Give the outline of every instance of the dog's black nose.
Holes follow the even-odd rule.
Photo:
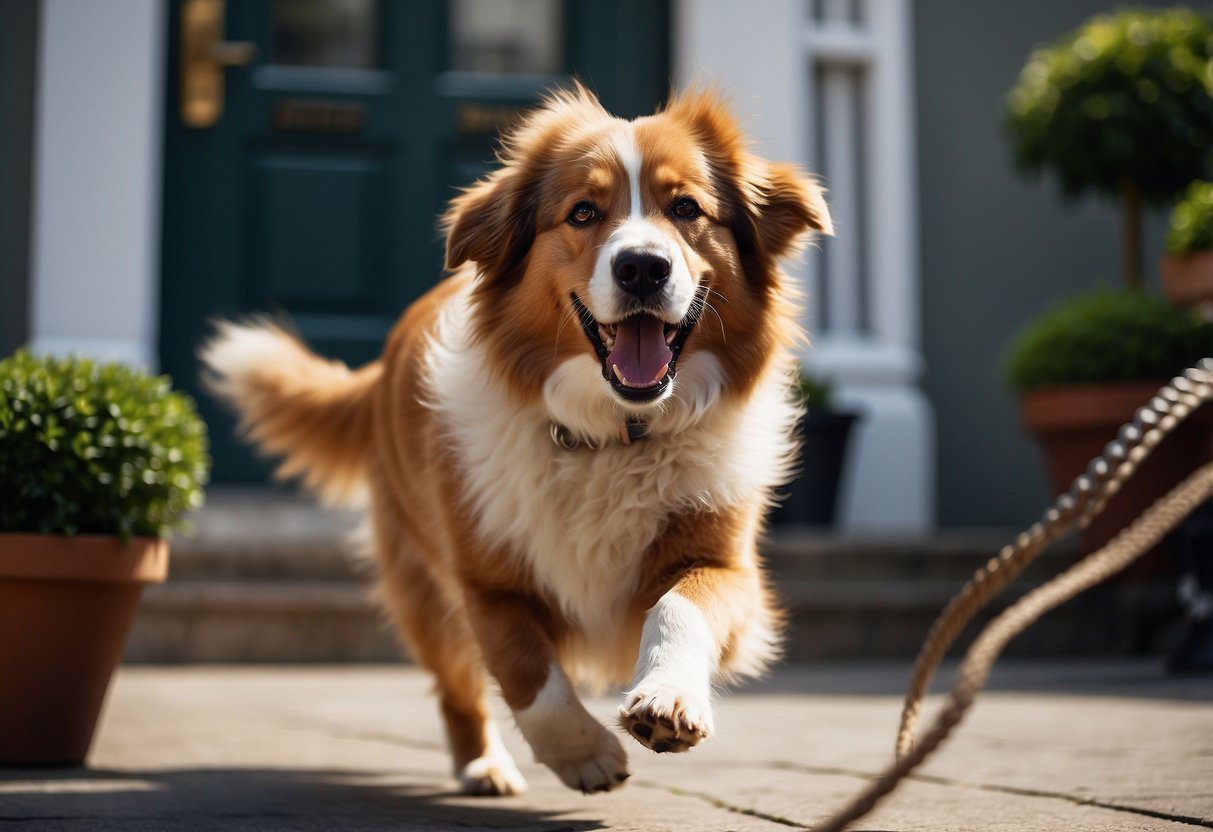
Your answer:
[[[622,289],[638,297],[643,298],[661,288],[671,273],[671,263],[666,257],[646,251],[634,250],[625,250],[615,256],[613,266],[615,279]]]

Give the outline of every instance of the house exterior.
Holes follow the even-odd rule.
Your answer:
[[[1108,5],[1092,0],[951,3],[939,0],[623,0],[612,5],[540,0],[0,0],[0,350],[79,351],[169,371],[181,386],[196,388],[194,349],[210,315],[285,311],[320,349],[355,362],[370,359],[396,313],[440,274],[434,216],[451,191],[487,169],[494,133],[551,84],[575,72],[625,116],[647,111],[662,99],[668,82],[714,81],[731,96],[762,153],[803,163],[825,179],[838,233],[795,268],[808,294],[806,368],[836,381],[839,400],[864,414],[842,500],[842,526],[852,531],[918,533],[937,526],[1017,526],[1031,520],[1047,499],[1035,450],[1024,438],[999,371],[1006,342],[1022,321],[1068,293],[1116,279],[1115,216],[1111,205],[1059,203],[1053,184],[1017,178],[1001,130],[1003,97],[1033,46],[1061,35]],[[265,472],[232,441],[230,421],[209,402],[220,482],[260,482]],[[1158,252],[1162,222],[1153,217],[1147,243]]]

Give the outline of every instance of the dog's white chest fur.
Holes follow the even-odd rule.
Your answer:
[[[689,354],[680,367],[675,395],[650,422],[651,436],[627,446],[614,439],[599,449],[562,450],[552,440],[549,429],[554,419],[580,435],[605,439],[616,434],[626,415],[614,402],[595,362],[588,355],[564,361],[546,383],[544,405],[518,406],[490,375],[485,343],[470,343],[466,295],[459,295],[444,309],[428,357],[429,404],[443,415],[461,463],[479,531],[488,542],[526,561],[537,584],[547,592],[590,644],[609,644],[616,635],[619,617],[636,587],[643,554],[661,531],[670,513],[693,507],[714,508],[749,499],[784,480],[791,447],[790,429],[796,415],[782,380],[774,379],[741,406],[721,402],[719,366],[711,355]]]

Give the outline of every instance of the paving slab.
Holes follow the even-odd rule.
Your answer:
[[[784,669],[766,683],[726,695],[718,705],[716,737],[688,754],[657,756],[629,742],[633,779],[610,795],[583,796],[566,789],[533,761],[507,718],[506,738],[531,786],[528,794],[499,800],[456,795],[427,678],[415,668],[375,666],[305,667],[126,667],[116,678],[87,769],[0,770],[0,832],[11,830],[420,830],[784,830],[809,826],[829,813],[889,761],[907,663]],[[1016,661],[999,669],[988,692],[949,745],[857,829],[946,832],[950,830],[1114,832],[1213,829],[1213,678],[1170,678],[1152,661]],[[615,697],[594,697],[587,704],[604,721],[614,712]]]

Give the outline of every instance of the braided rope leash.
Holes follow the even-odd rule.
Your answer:
[[[905,700],[897,742],[897,760],[831,818],[813,827],[814,832],[839,832],[865,815],[946,740],[984,687],[994,663],[1008,642],[1047,612],[1113,575],[1154,547],[1195,508],[1213,495],[1213,463],[1207,464],[1158,501],[1110,543],[1023,597],[992,621],[976,639],[965,656],[947,702],[916,746],[913,737],[926,691],[946,651],[976,614],[1052,542],[1074,530],[1084,528],[1096,517],[1158,444],[1196,409],[1213,398],[1213,359],[1207,359],[1163,387],[1088,467],[1033,526],[979,570],[937,617],[919,654]]]

